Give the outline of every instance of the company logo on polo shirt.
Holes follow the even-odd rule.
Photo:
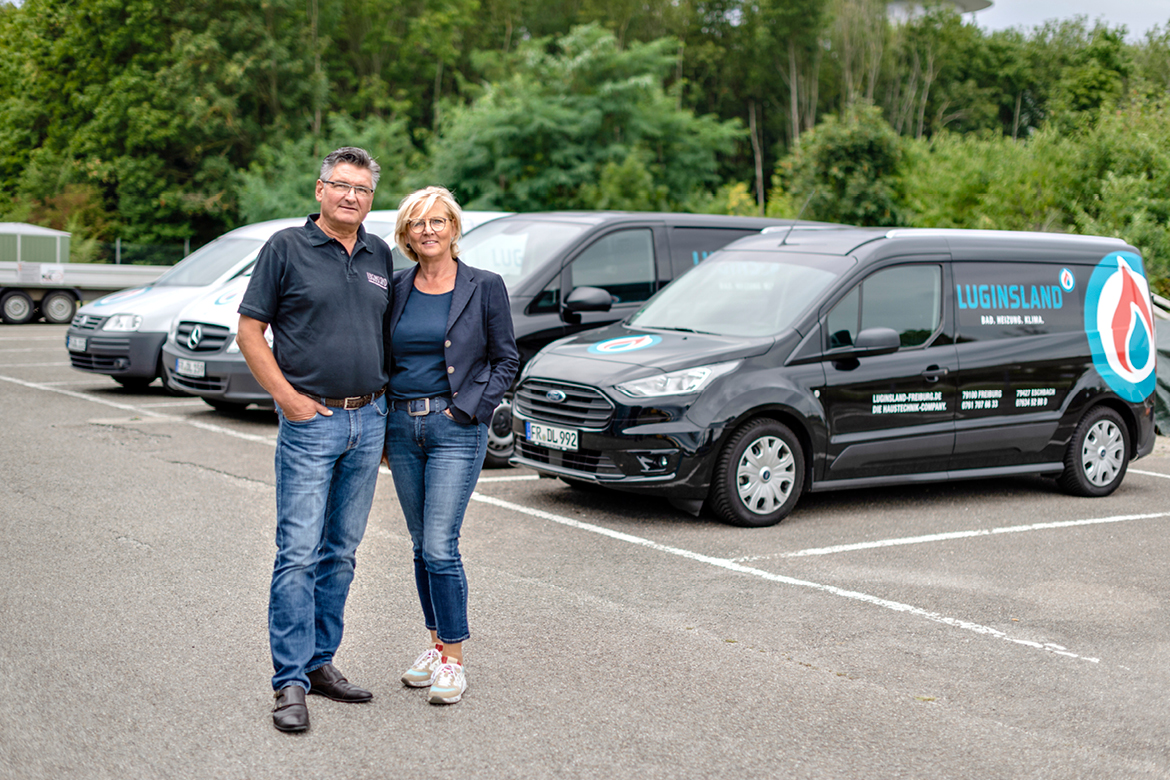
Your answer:
[[[1086,287],[1085,328],[1096,369],[1115,392],[1126,400],[1137,403],[1145,399],[1153,392],[1155,384],[1155,331],[1148,284],[1140,257],[1129,251],[1109,254],[1097,265]]]
[[[590,346],[587,351],[596,354],[619,354],[642,349],[661,342],[661,337],[649,335],[641,335],[639,336],[630,336],[607,340]]]
[[[388,281],[386,277],[380,276],[367,271],[367,277],[368,281],[383,289],[387,289],[388,285]]]

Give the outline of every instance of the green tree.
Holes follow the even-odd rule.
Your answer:
[[[901,140],[875,107],[857,107],[841,119],[830,114],[813,130],[803,135],[792,153],[779,164],[774,182],[773,200],[778,204],[803,204],[804,218],[858,225],[899,225],[904,221],[899,207],[902,152]]]
[[[485,68],[495,76],[469,106],[452,106],[432,147],[430,172],[421,180],[436,181],[452,187],[466,207],[520,210],[592,207],[586,196],[596,197],[600,191],[594,185],[612,162],[608,176],[621,178],[622,166],[632,169],[640,167],[650,174],[650,196],[665,188],[665,206],[676,207],[697,191],[719,184],[716,155],[729,149],[740,132],[736,122],[720,122],[712,117],[698,117],[679,107],[677,97],[667,92],[662,83],[677,64],[677,42],[667,39],[620,48],[613,34],[595,25],[585,25],[558,39],[525,42],[513,56],[494,58]]]

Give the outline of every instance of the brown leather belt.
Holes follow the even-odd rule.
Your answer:
[[[385,386],[374,393],[360,396],[341,398],[326,398],[303,392],[301,393],[311,399],[327,407],[338,408],[349,410],[354,410],[359,409],[371,403],[383,395],[386,390]]]

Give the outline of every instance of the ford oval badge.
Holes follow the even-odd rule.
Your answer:
[[[566,400],[567,396],[565,392],[555,389],[546,392],[545,396],[548,401],[552,403],[560,403]]]

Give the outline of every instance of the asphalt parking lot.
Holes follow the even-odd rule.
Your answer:
[[[0,778],[707,778],[1121,778],[1170,776],[1170,444],[1162,437],[1153,456],[1134,462],[1121,488],[1108,499],[1072,499],[1045,479],[1026,478],[806,496],[791,517],[772,529],[739,529],[679,512],[662,501],[577,489],[518,470],[485,470],[466,518],[462,546],[471,589],[472,638],[467,645],[468,693],[456,707],[429,707],[423,691],[402,688],[397,676],[426,645],[410,567],[410,547],[388,472],[382,475],[351,594],[338,667],[376,695],[372,704],[348,705],[310,698],[312,729],[303,735],[281,735],[271,727],[266,608],[274,545],[273,415],[262,410],[224,417],[197,399],[169,397],[156,385],[138,394],[69,367],[62,325],[0,326],[0,397],[4,414],[0,522],[4,588],[0,592]]]

